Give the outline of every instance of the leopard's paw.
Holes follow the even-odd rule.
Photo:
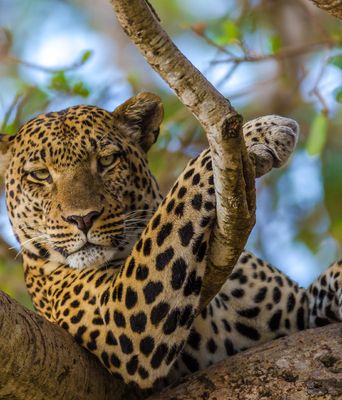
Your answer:
[[[248,153],[251,155],[255,163],[256,173],[257,178],[264,175],[274,167],[282,167],[287,161],[295,148],[299,134],[299,127],[296,121],[289,118],[282,117],[275,115],[266,115],[253,120],[246,123],[243,128],[243,132]]]

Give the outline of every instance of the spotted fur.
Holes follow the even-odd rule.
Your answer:
[[[207,308],[197,315],[202,281],[205,272],[208,241],[216,215],[214,186],[210,151],[206,150],[190,161],[163,201],[148,165],[146,153],[157,137],[163,113],[159,97],[144,92],[129,100],[112,113],[91,106],[77,106],[58,112],[41,115],[24,125],[15,137],[1,137],[0,156],[6,175],[7,206],[14,231],[22,247],[26,283],[36,309],[49,320],[60,325],[74,336],[75,340],[98,357],[107,369],[129,383],[145,388],[156,388],[254,345],[310,327],[318,326],[341,319],[341,263],[334,264],[307,290],[301,288],[278,270],[247,252],[243,253],[231,276]],[[264,154],[272,154],[275,166],[282,166],[291,153],[297,140],[298,127],[294,121],[275,116],[268,116],[247,123],[243,129],[249,153],[253,154],[258,176],[265,172]]]

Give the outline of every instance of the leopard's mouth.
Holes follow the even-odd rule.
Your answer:
[[[76,253],[80,251],[88,251],[88,250],[92,251],[92,249],[101,248],[106,247],[104,246],[95,244],[88,242],[86,242],[81,248],[73,253],[72,254]]]
[[[66,255],[65,256],[67,264],[71,267],[77,269],[81,269],[89,267],[98,268],[104,266],[102,265],[122,264],[125,258],[129,255],[131,251],[132,245],[127,243],[124,247],[112,245],[113,246],[109,246],[94,244],[90,242],[86,242],[82,247],[75,251]]]
[[[106,246],[92,243],[88,241],[86,243],[81,246],[77,249],[71,252],[67,253],[66,254],[63,250],[63,253],[66,258],[77,254],[82,252],[83,253],[92,252],[103,249],[108,248],[114,248],[111,246]]]
[[[67,264],[71,267],[77,269],[81,269],[89,267],[99,267],[108,262],[116,258],[117,249],[114,247],[112,247],[97,245],[87,242],[86,244],[76,251],[70,254],[66,258]]]

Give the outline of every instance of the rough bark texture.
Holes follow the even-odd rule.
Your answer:
[[[315,5],[323,10],[336,17],[340,19],[342,19],[342,0],[311,0]]]
[[[188,377],[179,385],[153,397],[148,400],[194,400],[202,399],[261,400],[265,399],[280,400],[330,400],[342,398],[342,323],[302,332],[286,338],[282,338],[231,357],[209,369]],[[92,355],[79,346],[68,333],[34,313],[24,308],[0,291],[0,352],[1,356],[0,377],[0,398],[14,400],[93,400],[132,400],[136,397],[109,374]]]
[[[255,400],[325,400],[342,399],[342,324],[336,324],[322,328],[306,331],[284,338],[279,339],[229,358],[205,371],[200,372],[185,379],[180,385],[175,388],[167,390],[149,399],[150,400]]]
[[[145,0],[110,0],[120,23],[126,33],[135,44],[148,62],[175,92],[182,102],[194,115],[199,121],[207,134],[213,162],[213,170],[216,194],[217,222],[214,228],[209,249],[208,265],[202,288],[201,303],[201,309],[214,297],[228,277],[244,247],[255,221],[255,192],[253,167],[247,155],[241,132],[242,128],[242,119],[230,104],[185,57],[174,44],[160,25],[155,12]]]
[[[110,375],[92,355],[78,345],[68,333],[58,326],[52,324],[37,314],[24,308],[0,291],[0,358],[1,362],[0,369],[0,399],[23,400],[82,400],[106,400],[113,399],[113,393],[117,394],[117,399],[124,398],[124,389],[123,384],[113,379]]]

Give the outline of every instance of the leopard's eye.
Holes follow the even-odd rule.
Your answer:
[[[106,168],[112,165],[114,162],[118,160],[118,158],[116,154],[109,154],[111,155],[104,156],[99,158],[98,161],[99,166],[103,168]]]
[[[48,170],[46,169],[41,169],[33,171],[32,171],[28,174],[34,179],[40,181],[49,181],[51,180],[51,176]]]

